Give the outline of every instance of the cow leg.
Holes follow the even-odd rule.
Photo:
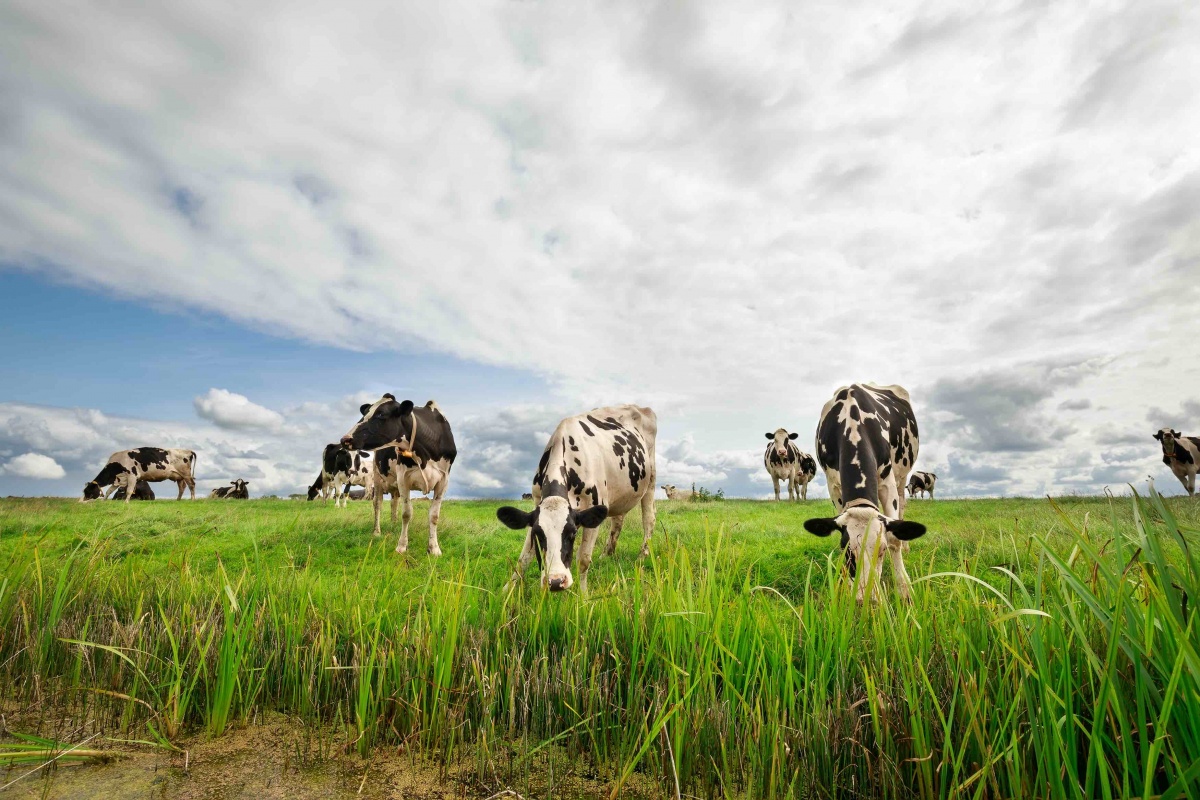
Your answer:
[[[801,500],[806,501],[807,499],[807,488],[809,481],[808,479],[804,479],[800,485],[801,489]]]
[[[775,501],[780,501],[780,492],[779,479],[776,475],[772,474],[771,476],[774,488]]]
[[[402,476],[398,476],[401,484],[398,488],[398,493],[403,504],[401,523],[401,531],[395,552],[400,553],[406,552],[408,547],[408,531],[413,512],[410,496],[410,488],[407,484]]]
[[[125,474],[127,480],[126,489],[126,496],[124,501],[127,505],[132,500],[137,481],[137,477],[131,472]]]
[[[592,562],[594,549],[598,536],[599,527],[583,529],[578,558],[579,585],[581,594],[588,594],[587,578],[589,569]],[[623,522],[623,514],[620,518],[613,518],[614,522]]]
[[[656,510],[652,485],[650,490],[643,494],[641,501],[642,520],[644,535],[643,543],[639,558],[646,558],[649,554],[649,548],[656,521]]]
[[[117,481],[116,481],[107,488],[103,494],[103,497],[106,501],[119,487],[119,477]]]
[[[527,531],[522,550],[518,560],[517,568],[510,580],[510,584],[515,584],[523,578],[529,564],[535,558],[535,547],[531,530]]]
[[[1189,496],[1195,496],[1195,485],[1196,471],[1191,471],[1187,477],[1186,486]]]
[[[182,499],[182,496],[186,485],[186,481],[182,479],[175,480],[178,490],[177,501]]]
[[[446,490],[448,481],[444,476],[435,487],[430,504],[429,521],[428,553],[432,556],[441,556],[442,552],[438,541],[437,528],[440,518],[440,512],[443,496]]]
[[[376,537],[381,536],[381,529],[380,525],[382,508],[383,492],[381,486],[380,490],[375,492],[372,498],[372,504],[374,519],[374,525],[372,535]],[[374,476],[373,480],[377,481],[381,480],[378,476]],[[395,513],[394,506],[394,497],[393,500],[393,522]]]
[[[889,547],[892,565],[894,580],[897,590],[903,600],[911,603],[911,582],[903,561],[903,545]]]
[[[398,511],[399,497],[397,493],[393,493],[391,497],[391,502],[390,506],[391,510],[391,522],[394,526],[398,519]],[[383,495],[381,491],[379,495]]]
[[[618,539],[624,522],[625,514],[620,515],[613,515],[609,517],[609,537],[606,549],[606,555],[613,556],[616,551]]]
[[[893,519],[903,519],[902,493],[898,496],[895,482],[890,475],[887,479],[879,481],[878,490],[879,509],[886,516]]]

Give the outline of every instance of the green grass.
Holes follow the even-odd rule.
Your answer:
[[[600,777],[615,795],[636,772],[659,783],[663,793],[778,797],[1200,797],[1200,645],[1196,543],[1200,501],[1147,499],[912,501],[908,516],[930,527],[905,558],[916,583],[911,607],[886,590],[883,604],[858,608],[831,555],[833,543],[803,533],[802,520],[831,512],[829,503],[661,503],[651,559],[639,563],[640,519],[630,514],[616,558],[596,558],[589,597],[544,594],[532,573],[513,592],[506,589],[522,538],[494,520],[494,502],[447,502],[439,531],[444,557],[430,560],[421,550],[425,504],[414,514],[414,551],[397,557],[394,536],[372,541],[368,505],[334,508],[286,501],[79,504],[63,500],[0,500],[0,698],[11,707],[41,706],[167,746],[190,731],[216,735],[269,709],[344,730],[344,744],[364,755],[379,746],[414,745],[444,763],[472,759],[483,787],[530,787],[552,751],[557,769]]]

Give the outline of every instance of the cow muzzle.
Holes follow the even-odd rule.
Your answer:
[[[569,576],[563,575],[553,576],[548,578],[547,585],[550,591],[557,592],[565,590],[569,588],[571,582]]]
[[[340,439],[340,444],[343,449],[353,449],[353,438],[349,436],[345,436]]]

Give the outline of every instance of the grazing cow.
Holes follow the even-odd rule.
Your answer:
[[[373,483],[375,453],[371,450],[349,450],[342,448],[335,458],[335,471],[332,478],[334,489],[335,508],[340,503],[343,508],[348,504],[350,488],[354,486],[364,487],[364,494],[369,494]],[[339,498],[337,487],[344,487]]]
[[[581,591],[587,592],[587,575],[600,525],[607,516],[611,519],[607,553],[614,554],[625,515],[640,503],[644,535],[641,556],[647,556],[655,519],[654,492],[656,471],[655,450],[657,419],[652,409],[628,405],[598,409],[560,421],[541,457],[533,483],[533,499],[538,505],[529,513],[510,506],[497,509],[498,520],[515,531],[529,528],[513,580],[519,579],[535,555],[542,566],[542,554],[546,554],[542,581],[552,592],[567,589],[574,583],[570,568],[577,531],[582,530],[579,561]]]
[[[678,488],[674,485],[662,485],[661,487],[666,494],[668,500],[689,500],[693,498],[695,493],[694,490],[683,490]]]
[[[772,480],[776,501],[780,500],[780,481],[786,481],[789,500],[807,500],[807,484],[816,476],[816,464],[812,457],[799,449],[793,442],[798,437],[798,433],[790,433],[781,428],[772,433],[764,434],[771,442],[764,453],[764,465]]]
[[[917,425],[907,391],[898,386],[876,386],[868,384],[855,384],[840,388],[822,410],[816,437],[817,457],[826,475],[830,496],[838,512],[837,517],[809,519],[803,524],[808,531],[822,537],[839,530],[849,572],[857,581],[857,599],[862,602],[868,582],[872,585],[872,599],[879,599],[883,551],[889,552],[898,591],[903,598],[910,599],[910,582],[901,557],[907,541],[920,537],[927,531],[922,524],[903,520],[905,480],[917,457],[919,442]]]
[[[248,484],[245,480],[239,479],[231,480],[231,485],[227,487],[219,487],[213,490],[210,494],[210,499],[249,499],[248,488]]]
[[[1171,428],[1163,428],[1153,437],[1161,442],[1163,453],[1163,461],[1180,481],[1191,497],[1195,495],[1196,474],[1200,466],[1200,437],[1184,436]]]
[[[383,493],[392,493],[392,519],[395,520],[397,502],[403,501],[403,518],[396,552],[406,552],[408,544],[408,529],[412,514],[410,491],[415,488],[422,494],[432,493],[429,515],[428,553],[435,556],[442,555],[436,532],[442,500],[447,489],[449,473],[458,453],[450,425],[434,401],[430,400],[422,407],[414,408],[412,401],[397,402],[393,395],[385,394],[378,402],[361,406],[362,417],[341,440],[344,449],[375,450],[372,484],[374,511],[374,535],[380,535],[380,521]]]
[[[149,484],[143,480],[139,480],[136,484],[132,499],[140,501],[151,501],[155,499],[155,495]],[[125,486],[120,486],[112,498],[115,501],[120,501],[125,499],[127,491]]]
[[[523,493],[521,497],[522,500],[532,500],[533,496],[532,493]]]
[[[143,447],[113,453],[104,467],[93,480],[84,485],[82,501],[97,500],[105,486],[110,488],[102,494],[106,497],[119,486],[136,487],[136,481],[156,482],[170,480],[176,482],[179,492],[177,499],[181,499],[185,486],[190,492],[191,499],[195,499],[195,473],[196,455],[194,451],[183,449],[165,449],[150,447]],[[124,502],[130,502],[131,496],[127,492]]]
[[[934,489],[937,477],[935,473],[917,471],[912,473],[908,485],[908,493],[910,497],[919,495],[927,492],[931,500],[934,496]]]

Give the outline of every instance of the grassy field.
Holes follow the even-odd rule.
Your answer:
[[[858,608],[839,574],[833,544],[802,531],[805,517],[829,514],[828,500],[799,504],[751,502],[661,502],[651,558],[637,561],[641,521],[631,513],[616,557],[596,557],[589,596],[544,594],[532,573],[516,589],[506,589],[522,538],[494,520],[495,502],[446,502],[442,512],[440,560],[423,553],[425,504],[417,504],[409,555],[394,555],[395,536],[371,540],[368,504],[342,509],[295,501],[110,503],[12,499],[0,501],[0,698],[11,730],[43,739],[7,739],[8,762],[34,765],[63,741],[137,739],[170,750],[239,733],[267,714],[285,714],[327,750],[349,750],[364,758],[404,752],[437,765],[470,797],[511,789],[525,796],[934,797],[1200,797],[1200,623],[1197,619],[1199,501],[1152,498],[1086,498],[911,502],[908,516],[930,527],[905,559],[916,583],[911,607],[897,601],[885,579],[885,603]]]

